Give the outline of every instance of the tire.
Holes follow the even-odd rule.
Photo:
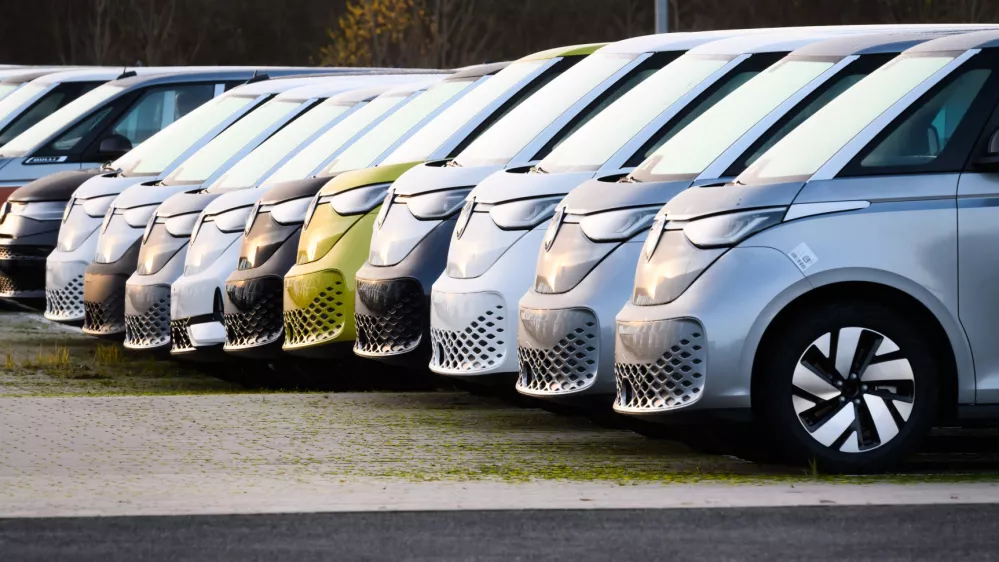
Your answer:
[[[875,473],[893,468],[918,447],[933,425],[937,404],[939,374],[929,347],[934,344],[914,319],[885,304],[869,301],[831,303],[807,309],[775,327],[758,353],[753,383],[754,408],[761,427],[758,437],[781,461],[799,464],[813,464],[821,471],[839,473]]]

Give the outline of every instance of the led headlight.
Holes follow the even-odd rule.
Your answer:
[[[622,241],[630,239],[641,231],[647,229],[652,222],[660,207],[656,206],[625,209],[600,213],[583,217],[580,221],[580,226],[586,237],[594,241]]]
[[[164,224],[167,232],[174,237],[191,237],[195,232],[197,227],[200,223],[200,213],[195,212],[174,216],[161,220]]]
[[[81,205],[84,211],[88,216],[96,218],[105,215],[110,208],[117,194],[102,196],[79,200],[78,199],[71,201]]]
[[[279,224],[286,225],[302,223],[311,204],[314,198],[308,197],[304,197],[291,200],[278,204],[270,208],[270,214],[272,219]]]
[[[328,201],[335,212],[342,216],[362,214],[369,212],[379,205],[385,198],[390,184],[382,184],[352,189],[322,198],[321,203]]]
[[[158,205],[145,205],[147,206],[136,207],[125,210],[122,213],[126,223],[130,226],[137,228],[142,227],[147,224],[151,217],[154,213]]]
[[[782,207],[724,214],[695,220],[685,223],[683,227],[684,233],[690,242],[699,248],[708,248],[731,247],[754,234],[780,223],[785,215],[786,209]]]
[[[432,192],[411,197],[407,200],[407,206],[415,218],[422,220],[442,220],[451,216],[462,208],[471,188]]]
[[[500,228],[506,230],[529,229],[535,227],[551,217],[558,203],[562,200],[563,196],[558,196],[516,201],[495,205],[489,211],[490,216],[495,224]]]

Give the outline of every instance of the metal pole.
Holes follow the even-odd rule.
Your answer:
[[[668,30],[668,4],[669,0],[655,0],[655,33],[666,33]]]

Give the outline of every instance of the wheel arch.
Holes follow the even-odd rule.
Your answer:
[[[950,320],[951,330],[946,329],[949,318],[941,319],[941,310],[949,316],[943,303],[928,294],[917,296],[912,292],[882,282],[867,280],[852,280],[848,281],[834,281],[819,285],[813,284],[813,288],[797,296],[785,304],[770,320],[765,327],[752,360],[752,378],[751,402],[755,407],[759,402],[752,399],[756,392],[756,385],[760,378],[756,374],[762,352],[773,344],[773,339],[782,327],[790,323],[797,314],[820,303],[851,300],[866,300],[887,304],[915,322],[931,341],[947,341],[950,345],[930,346],[941,376],[938,409],[939,415],[944,418],[951,418],[955,416],[958,404],[973,401],[975,386],[973,365],[969,345],[963,331],[954,321]]]

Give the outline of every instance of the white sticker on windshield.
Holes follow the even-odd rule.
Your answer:
[[[802,273],[819,261],[816,256],[805,243],[801,243],[791,251],[788,255],[799,269]]]

